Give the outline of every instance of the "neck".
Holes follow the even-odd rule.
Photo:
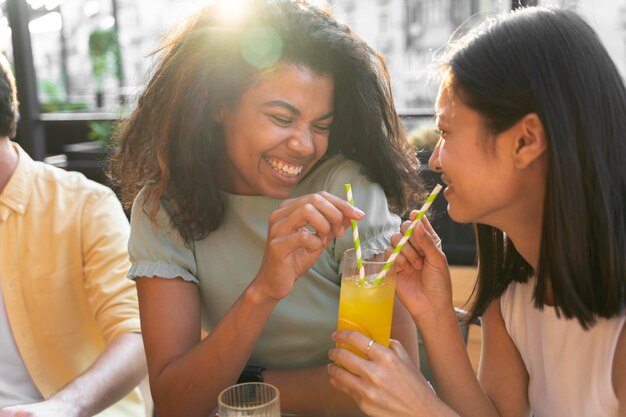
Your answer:
[[[10,140],[8,137],[0,137],[0,192],[4,189],[10,178],[17,166],[18,160],[19,157]]]
[[[511,230],[510,232],[506,232],[508,237],[514,243],[515,247],[521,256],[532,266],[534,270],[537,270],[539,260],[540,252],[542,229],[540,220],[533,224],[528,224],[520,228],[520,230]]]
[[[537,271],[539,260],[542,236],[543,219],[544,203],[543,190],[534,190],[530,193],[525,193],[520,200],[521,204],[506,215],[506,220],[502,222],[500,229],[504,231],[509,239],[513,242],[518,253]]]

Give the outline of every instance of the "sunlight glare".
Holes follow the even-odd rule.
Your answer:
[[[47,2],[46,0],[45,6],[46,10],[50,11],[58,7],[62,4],[64,0],[48,0]]]
[[[323,9],[329,6],[329,2],[326,0],[309,0],[309,4],[310,3],[313,5]]]
[[[246,12],[247,0],[217,0],[218,12],[223,22],[228,25],[236,25],[240,20],[245,12]]]
[[[43,33],[56,32],[62,29],[62,21],[61,14],[57,12],[52,12],[33,20],[29,24],[29,30],[31,34],[39,34]]]
[[[40,8],[45,5],[45,0],[31,0],[29,3],[32,9],[35,10],[39,9]]]
[[[115,26],[115,18],[112,16],[106,16],[102,18],[100,22],[100,28],[105,29],[109,29]]]
[[[91,17],[99,13],[100,11],[100,3],[96,0],[89,0],[83,4],[83,12],[86,17]]]

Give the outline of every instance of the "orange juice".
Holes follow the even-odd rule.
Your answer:
[[[343,277],[341,284],[337,330],[356,330],[384,346],[389,346],[394,298],[395,280],[392,274],[388,274],[380,285],[371,284],[369,280],[360,285],[358,276]],[[337,346],[347,348],[363,357],[361,353],[342,344]]]

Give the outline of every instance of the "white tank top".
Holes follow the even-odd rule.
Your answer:
[[[593,327],[585,331],[576,319],[558,318],[554,308],[546,306],[542,311],[534,307],[532,296],[534,288],[534,279],[524,284],[512,283],[501,298],[501,311],[507,331],[520,353],[529,375],[528,397],[534,417],[617,417],[619,404],[612,384],[612,366],[618,340],[626,319],[626,312],[611,319],[598,319]]]
[[[21,404],[27,404],[41,401],[43,398],[30,376],[16,346],[9,324],[6,309],[4,303],[2,289],[0,285],[0,408]]]

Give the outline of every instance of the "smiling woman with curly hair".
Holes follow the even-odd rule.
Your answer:
[[[159,415],[205,416],[215,406],[219,391],[244,378],[264,379],[280,388],[283,410],[311,415],[359,413],[353,401],[330,387],[325,369],[337,319],[341,257],[352,244],[350,233],[345,233],[352,219],[360,220],[361,239],[384,249],[390,244],[389,236],[399,229],[400,215],[413,200],[419,186],[416,161],[394,109],[388,75],[382,58],[347,27],[334,19],[330,13],[299,0],[251,0],[237,21],[224,21],[217,2],[196,14],[166,40],[157,66],[135,110],[118,133],[119,143],[110,171],[132,209],[130,251],[133,264],[129,276],[137,281],[152,391]],[[403,308],[395,313],[393,337],[403,340],[417,359],[416,331]],[[344,183],[352,183],[357,210],[344,201]],[[210,334],[200,341],[201,327]]]

